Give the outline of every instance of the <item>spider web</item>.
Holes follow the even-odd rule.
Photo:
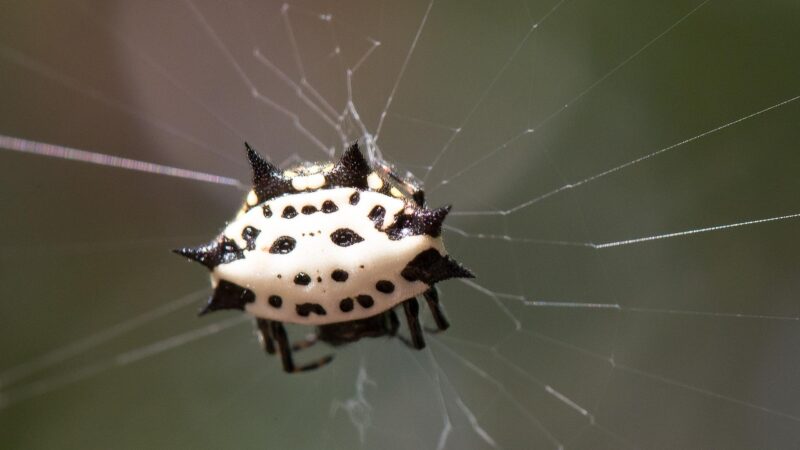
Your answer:
[[[800,440],[800,392],[796,389],[798,329],[796,232],[800,215],[796,125],[800,109],[796,50],[798,9],[792,2],[594,2],[574,0],[479,2],[428,0],[413,2],[247,1],[103,2],[75,1],[3,5],[0,53],[5,108],[0,120],[5,245],[0,253],[4,323],[0,375],[0,442],[11,448],[498,448],[787,448]],[[228,312],[199,320],[193,314],[208,293],[206,277],[194,266],[181,264],[165,249],[207,240],[239,206],[248,175],[241,143],[246,140],[278,164],[330,158],[358,138],[374,162],[388,163],[422,181],[431,204],[453,203],[445,238],[448,250],[477,274],[477,279],[443,282],[440,292],[452,329],[427,336],[427,350],[412,352],[396,340],[368,340],[335,351],[334,364],[311,373],[288,377],[259,351],[249,318]],[[319,345],[296,355],[303,362],[332,351]],[[296,339],[309,330],[292,328]]]

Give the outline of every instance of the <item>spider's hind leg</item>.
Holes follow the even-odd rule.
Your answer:
[[[269,322],[270,336],[276,341],[282,361],[284,371],[288,373],[294,373],[312,370],[323,366],[331,362],[333,358],[333,355],[328,355],[308,364],[300,366],[295,366],[292,356],[292,347],[289,342],[287,333],[282,323],[275,321]]]
[[[406,300],[402,303],[405,313],[411,337],[411,346],[416,349],[421,349],[425,348],[425,341],[422,333],[422,329],[418,318],[419,306],[417,299],[413,297]]]

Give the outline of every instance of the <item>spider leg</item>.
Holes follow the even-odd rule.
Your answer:
[[[275,352],[274,340],[272,338],[270,334],[270,326],[268,320],[259,318],[255,320],[258,328],[258,333],[259,341],[264,351],[269,354],[274,354]]]
[[[437,334],[443,331],[437,328],[436,328],[425,326],[423,328],[424,333],[429,334]]]
[[[259,340],[262,344],[262,346],[267,353],[271,354],[275,353],[274,339],[272,339],[269,329],[269,321],[265,319],[257,319],[257,322],[259,330]],[[317,341],[317,336],[314,334],[308,334],[304,340],[292,344],[292,351],[298,351],[313,346]]]
[[[399,320],[397,315],[394,309],[390,309],[387,313],[389,322],[389,327],[388,334],[391,336],[395,336],[399,327]]]
[[[294,373],[312,370],[323,366],[329,363],[333,359],[333,355],[328,355],[308,364],[300,366],[295,366],[292,356],[292,350],[286,331],[281,322],[273,321],[270,324],[270,333],[277,343],[279,352],[281,356],[284,371],[290,373]]]
[[[312,346],[317,343],[317,338],[316,334],[308,334],[306,338],[301,341],[296,342],[292,343],[292,351],[297,351],[308,348]]]
[[[423,294],[430,309],[439,331],[443,331],[449,328],[450,325],[439,304],[439,297],[437,288],[433,286]]]
[[[411,337],[411,343],[413,348],[418,349],[422,349],[425,347],[425,343],[420,323],[418,318],[419,306],[417,299],[413,297],[406,300],[402,303],[405,313]]]
[[[390,324],[389,335],[396,337],[406,346],[409,348],[417,349],[416,348],[410,339],[401,334],[398,334],[397,332],[399,328],[399,320],[394,310],[393,309],[388,311]]]

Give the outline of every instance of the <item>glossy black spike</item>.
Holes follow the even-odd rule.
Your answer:
[[[440,237],[442,225],[452,206],[448,205],[443,207],[431,210],[427,209],[416,209],[410,214],[402,213],[396,216],[394,223],[385,230],[390,239],[397,240],[407,236],[413,236],[425,234],[434,237]]]
[[[292,192],[291,181],[284,178],[281,171],[276,167],[266,160],[245,142],[247,155],[253,171],[253,188],[258,198],[259,204],[263,202],[287,193]]]
[[[428,285],[432,285],[440,281],[452,278],[475,278],[474,274],[469,270],[447,255],[443,255],[433,247],[420,253],[411,261],[407,265],[401,272],[401,276],[409,281],[422,281]]]
[[[354,142],[344,153],[342,157],[327,175],[327,181],[329,185],[340,187],[352,187],[360,189],[368,189],[367,178],[372,170],[360,150],[357,142]]]
[[[428,235],[435,237],[441,236],[441,231],[442,225],[446,217],[449,213],[452,207],[451,205],[446,205],[443,207],[432,210],[422,209],[419,213],[420,219],[424,228],[423,232]]]
[[[245,145],[248,159],[251,165],[253,172],[253,181],[255,185],[267,178],[281,177],[281,171],[276,167],[266,160],[259,154],[245,141]]]
[[[226,309],[233,309],[244,310],[246,304],[251,303],[255,301],[255,293],[248,289],[233,283],[224,280],[220,280],[207,304],[199,313],[200,316],[207,314],[214,311]]]
[[[173,252],[200,263],[212,270],[218,265],[244,258],[243,251],[236,242],[222,235],[220,238],[208,244],[202,246],[191,248],[189,247],[174,249]]]

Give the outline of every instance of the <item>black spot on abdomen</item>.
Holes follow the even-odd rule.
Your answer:
[[[316,207],[311,205],[306,205],[301,208],[301,212],[305,215],[309,215],[314,213],[318,211]]]
[[[276,295],[272,295],[268,298],[268,302],[272,307],[276,308],[280,308],[282,305],[282,298]]]
[[[294,283],[298,285],[306,286],[311,283],[311,279],[309,275],[303,272],[301,272],[296,275],[294,279]]]
[[[347,247],[360,242],[364,241],[364,238],[359,235],[354,231],[348,228],[341,228],[334,231],[330,236],[333,243],[339,246],[343,247]]]
[[[393,292],[395,288],[395,287],[393,283],[387,280],[379,280],[376,284],[376,289],[380,292],[385,294],[389,294]]]
[[[355,192],[350,196],[349,201],[350,205],[354,205],[358,204],[359,200],[360,200],[360,196],[359,192]]]
[[[376,227],[382,226],[386,212],[385,208],[377,204],[370,212],[367,217],[374,223]]]
[[[345,271],[340,269],[337,269],[332,272],[331,277],[334,281],[340,282],[344,282],[349,278],[349,274]]]
[[[294,250],[296,244],[296,240],[289,236],[281,236],[275,240],[269,250],[270,253],[275,254],[285,254],[289,253]]]
[[[324,213],[332,213],[337,211],[338,209],[337,205],[332,201],[330,200],[326,200],[323,204],[321,210]]]
[[[312,313],[322,316],[327,314],[327,313],[323,306],[319,304],[315,303],[305,303],[296,305],[296,310],[297,314],[303,317],[308,317]]]
[[[264,217],[269,218],[272,216],[272,212],[270,206],[266,204],[264,204],[262,208],[263,213]]]
[[[282,217],[285,218],[290,219],[297,216],[298,214],[297,210],[292,206],[289,206],[285,207],[282,213]]]
[[[365,308],[369,308],[374,305],[374,301],[372,297],[368,295],[358,295],[356,298],[357,302],[363,307]]]
[[[341,300],[339,304],[339,307],[342,312],[349,312],[353,310],[354,306],[354,304],[353,299],[349,298],[344,298],[346,299]]]
[[[246,242],[246,250],[255,250],[255,241],[257,237],[261,231],[251,226],[248,226],[243,229],[242,237]]]

